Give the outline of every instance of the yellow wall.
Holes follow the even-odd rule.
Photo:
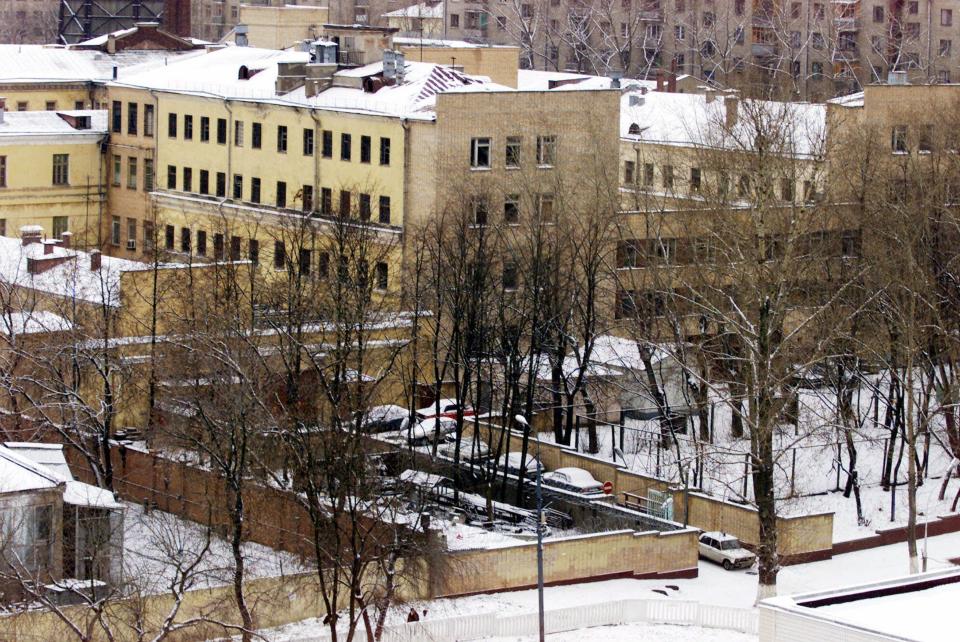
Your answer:
[[[248,38],[249,46],[270,49],[282,49],[293,46],[297,41],[316,38],[322,25],[328,21],[328,7],[310,6],[287,6],[279,7],[253,6],[241,4],[239,22],[249,27]]]
[[[79,134],[56,138],[45,137],[27,142],[0,137],[0,156],[6,157],[6,187],[0,187],[0,220],[5,221],[6,236],[17,236],[22,225],[42,225],[46,236],[52,237],[54,217],[68,216],[68,229],[75,234],[75,243],[95,242],[102,200],[102,169],[99,142],[101,135],[94,133]],[[69,185],[53,186],[53,156],[57,154],[67,154],[69,158]]]
[[[82,103],[82,109],[94,109],[98,100],[98,91],[91,82],[76,82],[74,83],[0,83],[0,97],[6,98],[7,111],[37,111],[46,110],[48,101],[55,102],[54,109],[63,110],[74,110]],[[26,109],[20,109],[21,102],[26,104]]]
[[[488,76],[494,83],[516,88],[518,78],[517,74],[519,62],[519,48],[508,46],[486,47],[436,47],[411,45],[398,47],[408,61],[431,63],[446,65],[454,64],[458,67],[462,67],[464,72],[471,75]]]

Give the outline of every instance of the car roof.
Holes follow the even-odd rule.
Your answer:
[[[599,483],[589,472],[583,469],[574,467],[565,467],[554,470],[555,473],[561,473],[573,482],[582,485],[595,485]]]
[[[701,536],[708,536],[720,540],[739,540],[736,536],[722,532],[718,531],[709,531],[701,534]]]

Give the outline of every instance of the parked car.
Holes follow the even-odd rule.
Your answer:
[[[408,438],[410,445],[417,446],[425,445],[431,443],[439,425],[439,430],[441,439],[447,435],[456,431],[457,425],[455,420],[445,417],[435,417],[422,420],[415,426],[410,431]]]
[[[573,467],[565,467],[543,474],[543,484],[585,496],[594,497],[600,497],[604,496],[601,483],[593,478],[588,471]]]
[[[397,405],[383,405],[370,408],[363,418],[361,424],[364,430],[369,433],[377,433],[403,430],[407,427],[409,420],[409,412],[407,409]]]
[[[477,462],[487,459],[490,453],[487,445],[481,440],[474,441],[474,439],[467,437],[463,437],[460,443],[460,461],[472,461]],[[447,442],[439,446],[438,451],[439,454],[450,459],[454,459],[456,451],[455,435],[451,434],[446,437]]]
[[[521,453],[517,452],[512,452],[499,458],[497,463],[498,469],[505,469],[508,474],[520,477]],[[523,476],[530,479],[535,479],[537,471],[537,459],[528,453],[525,463]]]
[[[432,418],[438,416],[456,418],[457,410],[459,405],[456,399],[452,398],[444,398],[439,400],[439,406],[440,412],[437,414],[437,404],[433,403],[417,410],[416,412],[418,416],[424,419]],[[470,417],[475,414],[474,410],[469,405],[463,406],[463,417]]]
[[[699,538],[699,556],[722,565],[725,570],[730,570],[736,568],[748,568],[752,566],[756,558],[754,554],[743,548],[738,539],[731,535],[720,532],[703,532]]]

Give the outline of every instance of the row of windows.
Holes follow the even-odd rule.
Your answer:
[[[52,216],[52,237],[56,239],[60,239],[64,233],[69,230],[68,216]],[[7,218],[0,218],[0,236],[7,236]]]
[[[140,105],[135,102],[128,102],[126,106],[126,135],[138,136],[141,130]],[[148,137],[153,137],[155,133],[155,110],[153,104],[143,104],[142,109],[142,135]],[[123,133],[124,117],[123,119],[124,106],[122,101],[112,101],[111,108],[111,132],[116,133]]]
[[[319,204],[314,201],[314,187],[310,185],[303,185],[298,192],[292,194],[286,181],[276,181],[276,208],[295,208],[307,212],[318,211],[323,214],[334,214],[333,189],[325,187],[321,187]],[[373,218],[373,196],[365,193],[358,194],[354,203],[352,191],[339,189],[336,213],[342,216],[352,216],[356,206],[356,214],[362,220],[367,221]],[[258,177],[250,177],[249,182],[249,190],[245,192],[245,176],[238,174],[232,176],[231,191],[231,198],[238,201],[245,201],[256,204],[262,203],[262,180]],[[217,171],[212,177],[214,182],[211,186],[211,173],[203,168],[197,174],[196,193],[203,195],[213,195],[220,198],[227,198],[227,174]],[[377,201],[377,221],[386,224],[391,223],[391,198],[382,194]],[[179,170],[181,192],[195,192],[194,175],[194,168],[184,167]],[[178,190],[178,168],[173,165],[167,165],[167,189]],[[295,206],[299,200],[299,209]]]
[[[194,116],[185,114],[182,119],[182,135],[180,129],[181,121],[178,114],[171,112],[168,116],[168,138],[175,139],[181,135],[184,140],[194,140]],[[304,128],[301,133],[301,151],[304,156],[313,156],[315,152],[315,131],[311,128]],[[339,160],[350,161],[353,157],[353,135],[348,133],[340,133]],[[373,138],[367,135],[360,135],[359,158],[361,163],[372,164]],[[334,133],[329,130],[321,130],[321,155],[325,158],[334,158]],[[391,164],[391,139],[387,137],[379,137],[378,161],[383,167]],[[263,149],[263,124],[253,121],[250,125],[250,139],[249,144],[252,149]],[[287,153],[289,149],[289,128],[285,125],[278,125],[276,131],[276,148],[278,153]],[[237,147],[244,147],[246,143],[246,123],[242,121],[233,121],[233,144]],[[216,142],[223,145],[227,144],[228,126],[227,119],[217,117],[215,125]],[[211,118],[202,115],[199,120],[199,141],[205,143],[211,141]]]
[[[126,188],[134,190],[140,188],[139,178],[141,163],[137,157],[130,156],[126,158]],[[154,174],[154,161],[151,159],[142,159],[143,176],[142,189],[145,191],[152,191],[155,185]],[[124,158],[119,155],[114,155],[112,163],[112,177],[111,182],[113,186],[120,187],[123,176]]]
[[[470,167],[476,169],[488,169],[492,167],[493,157],[493,146],[492,139],[488,137],[480,137],[471,139],[470,156]],[[536,136],[536,164],[540,167],[553,167],[557,161],[557,136]],[[504,167],[514,169],[522,166],[523,159],[522,144],[523,140],[521,136],[508,136],[505,140],[503,157]]]
[[[654,163],[641,163],[639,173],[636,161],[624,160],[623,177],[624,184],[651,188],[655,186],[656,169]],[[703,169],[699,167],[690,167],[687,185],[688,191],[693,194],[702,193],[706,187]],[[797,199],[794,178],[784,177],[779,180],[777,195],[783,202],[793,202]],[[665,189],[672,189],[676,187],[677,173],[673,165],[665,164],[660,167],[661,186]],[[749,175],[743,174],[738,178],[736,186],[736,195],[742,199],[751,195],[751,180]],[[814,184],[811,180],[804,180],[803,185],[803,202],[812,202],[816,194]],[[719,172],[717,188],[720,194],[730,194],[730,176]]]
[[[502,223],[509,225],[518,225],[520,220],[521,202],[520,194],[511,194],[504,197],[502,209]],[[489,200],[485,198],[472,198],[471,202],[472,224],[482,226],[491,223],[491,208]],[[554,198],[552,194],[541,194],[536,196],[536,207],[541,218],[550,219],[554,212]]]
[[[70,183],[69,158],[69,154],[52,154],[52,185],[57,186],[68,186]],[[8,185],[7,180],[8,158],[4,155],[0,155],[0,188],[6,188]]]

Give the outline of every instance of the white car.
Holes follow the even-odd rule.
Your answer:
[[[424,419],[431,418],[438,416],[444,417],[455,418],[459,405],[456,399],[452,398],[444,398],[439,400],[439,414],[437,410],[438,403],[433,403],[421,408],[416,411],[417,415]],[[463,417],[469,417],[475,414],[472,408],[468,405],[463,407]]]
[[[481,461],[489,457],[489,448],[484,442],[479,440],[476,443],[472,438],[464,437],[460,443],[460,461]],[[455,435],[447,435],[447,442],[439,446],[438,451],[439,454],[450,459],[454,459],[456,451]]]
[[[365,432],[374,433],[397,431],[405,429],[409,422],[410,412],[399,405],[386,405],[376,406],[369,409],[363,418],[361,424]]]
[[[408,438],[410,445],[424,445],[432,443],[432,442],[439,426],[440,439],[456,431],[457,425],[456,420],[444,417],[435,417],[424,420],[420,422],[410,430]]]
[[[743,548],[738,539],[731,535],[720,532],[703,532],[699,538],[699,556],[722,565],[725,570],[731,570],[735,568],[748,568],[752,566],[756,558],[754,554]]]
[[[507,473],[517,476],[520,476],[521,453],[517,452],[512,452],[499,458],[497,464],[498,469],[505,469]],[[525,463],[524,470],[524,477],[531,479],[535,479],[537,471],[537,459],[528,453]]]
[[[552,472],[543,474],[543,484],[590,497],[600,497],[604,496],[602,484],[593,478],[588,471],[573,467],[565,467]]]

